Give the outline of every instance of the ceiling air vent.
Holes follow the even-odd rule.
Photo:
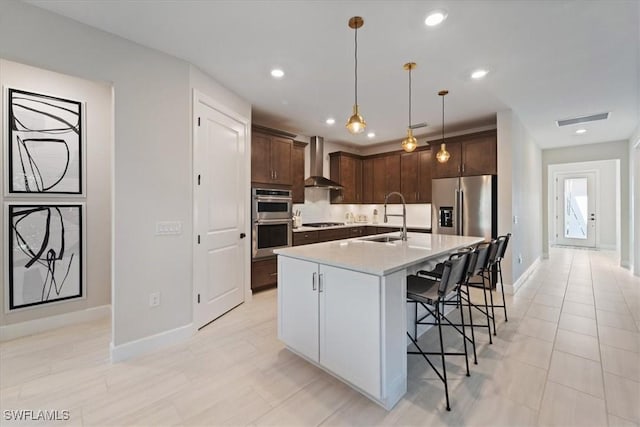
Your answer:
[[[556,122],[558,127],[566,126],[595,121],[608,119],[610,113],[606,112],[607,113],[603,113],[591,115],[562,120],[557,120]]]

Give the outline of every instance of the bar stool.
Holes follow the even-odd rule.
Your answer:
[[[495,271],[499,278],[501,290],[502,298],[502,304],[495,304],[491,300],[492,306],[492,310],[496,307],[504,309],[505,321],[506,323],[508,321],[506,303],[504,289],[504,285],[502,273],[501,262],[504,258],[511,235],[511,233],[505,234],[507,235],[500,236],[496,239],[497,243],[497,247],[496,254],[491,265],[491,269]],[[494,332],[495,330],[495,322],[494,324]],[[495,315],[494,313],[491,314]]]
[[[467,264],[469,260],[469,253],[461,253],[460,255],[444,262],[441,278],[433,279],[416,275],[407,276],[407,300],[421,305],[433,318],[438,329],[440,348],[438,352],[426,352],[417,344],[417,324],[415,338],[407,331],[407,335],[418,351],[408,351],[407,354],[420,354],[443,382],[445,387],[446,409],[450,412],[450,405],[446,369],[445,356],[450,355],[465,356],[467,375],[470,376],[468,361],[467,341],[465,331],[463,310],[461,310],[461,319],[462,331],[455,327],[463,335],[464,352],[445,352],[442,333],[443,320],[452,326],[451,322],[447,319],[444,313],[445,300],[454,292],[459,295],[460,285],[466,280]],[[427,356],[440,354],[442,366],[442,372],[440,372]]]
[[[475,256],[474,262],[470,265],[468,277],[461,292],[468,305],[470,313],[472,306],[487,318],[486,325],[478,324],[473,324],[471,314],[470,314],[472,338],[474,341],[474,352],[475,350],[475,344],[474,327],[486,327],[488,331],[490,344],[492,344],[491,322],[494,318],[493,313],[489,309],[489,299],[487,295],[487,289],[486,280],[490,280],[490,270],[492,259],[495,260],[498,246],[496,241],[492,241],[482,242],[476,245],[474,249]],[[484,302],[484,308],[472,301],[469,287],[480,288],[483,290]],[[443,264],[439,262],[433,270],[428,271],[420,270],[418,274],[436,279],[442,276]],[[481,281],[471,281],[472,277],[478,277]],[[495,322],[494,324],[494,335],[495,333]]]

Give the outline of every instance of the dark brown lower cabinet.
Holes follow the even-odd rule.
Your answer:
[[[253,261],[251,268],[251,287],[252,291],[255,291],[275,286],[277,285],[277,257],[272,257]]]

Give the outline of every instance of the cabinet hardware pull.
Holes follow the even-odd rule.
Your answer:
[[[464,162],[462,165],[462,171],[464,174],[465,167]]]
[[[319,292],[323,292],[323,285],[324,279],[323,281],[324,275],[322,272],[320,275],[319,273],[318,281],[319,287],[318,285],[319,291]]]
[[[275,179],[277,179],[277,170],[275,170],[274,173]]]
[[[317,286],[316,281],[317,274],[315,271],[312,275],[312,289],[313,291],[317,290]]]

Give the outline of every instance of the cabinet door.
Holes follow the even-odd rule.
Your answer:
[[[305,170],[304,157],[304,145],[301,145],[294,143],[291,159],[292,183],[292,199],[293,203],[304,203],[305,198],[304,189],[304,180],[305,178],[304,174]]]
[[[497,174],[497,143],[495,135],[490,135],[462,142],[462,176],[491,175]]]
[[[356,203],[359,190],[357,187],[358,182],[360,181],[357,177],[357,167],[356,165],[357,159],[349,156],[341,156],[339,160],[340,176],[340,183],[343,187],[343,194],[342,203]]]
[[[374,162],[373,159],[364,159],[362,163],[363,172],[362,173],[362,199],[363,203],[373,203],[374,199],[373,192],[373,166]]]
[[[381,398],[381,358],[380,277],[329,266],[320,265],[321,286],[320,291],[320,363],[332,372],[377,398]]]
[[[273,183],[288,185],[292,184],[291,162],[292,150],[292,140],[278,137],[271,137],[271,156],[272,168],[274,172],[274,176]]]
[[[414,152],[412,153],[405,153],[401,154],[401,169],[400,173],[401,179],[401,191],[407,203],[418,202],[419,169],[419,156],[420,152]]]
[[[392,154],[385,157],[386,177],[387,181],[386,186],[386,193],[394,191],[401,192],[400,161],[400,154]]]
[[[272,171],[270,162],[271,152],[271,142],[269,136],[253,132],[252,134],[251,151],[251,181],[258,183],[272,183]]]
[[[440,148],[440,144],[434,141],[433,145],[432,170],[431,169],[432,178],[447,178],[460,176],[461,162],[461,147],[460,142],[452,142],[446,143],[446,150],[450,153],[450,157],[448,161],[444,163],[439,163],[436,158],[436,154]]]
[[[277,285],[277,259],[274,257],[261,260],[253,261],[251,267],[251,289],[256,290],[267,287]]]
[[[373,171],[372,188],[373,198],[372,203],[383,203],[386,192],[386,162],[385,157],[377,157],[372,160],[373,164]]]
[[[319,306],[318,289],[318,264],[316,263],[278,256],[278,337],[290,348],[316,362],[319,362],[319,319],[318,314]]]
[[[418,152],[418,186],[417,190],[418,194],[418,202],[423,203],[431,203],[432,188],[431,159],[432,154],[431,150],[426,150]]]

